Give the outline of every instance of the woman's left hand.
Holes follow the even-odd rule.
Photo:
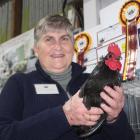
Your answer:
[[[105,92],[101,92],[100,97],[101,95],[101,98],[106,102],[101,104],[101,108],[107,113],[107,121],[108,123],[112,123],[116,121],[117,118],[122,110],[122,109],[124,106],[124,98],[125,100],[122,87],[116,86],[115,85],[113,90],[111,87],[107,86],[104,87]]]

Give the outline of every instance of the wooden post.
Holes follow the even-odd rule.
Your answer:
[[[14,37],[20,34],[21,34],[22,20],[22,1],[24,0],[12,0],[13,2],[13,35],[12,36]]]

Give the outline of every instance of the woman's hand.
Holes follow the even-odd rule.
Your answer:
[[[124,97],[123,90],[122,88],[118,86],[114,86],[114,89],[111,88],[107,86],[106,85],[104,89],[105,91],[106,92],[101,92],[100,97],[101,95],[101,98],[106,102],[101,104],[101,108],[108,114],[107,121],[109,123],[114,123],[112,122],[116,121],[117,118],[122,110],[122,109],[124,105]]]
[[[75,95],[70,98],[72,99],[70,99],[64,104],[63,109],[67,119],[70,125],[86,125],[88,126],[95,125],[103,112],[102,109],[95,107],[93,107],[89,110],[87,110],[87,109],[83,103],[83,98],[80,98],[79,95],[79,90]]]

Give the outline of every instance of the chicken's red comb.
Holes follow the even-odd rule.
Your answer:
[[[120,49],[117,44],[113,43],[112,43],[110,44],[109,44],[108,48],[108,52],[109,52],[113,53],[116,57],[120,57],[121,56],[121,52]]]

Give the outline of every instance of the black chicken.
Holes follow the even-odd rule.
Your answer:
[[[111,43],[108,47],[108,54],[104,57],[102,59],[97,65],[90,75],[89,77],[81,88],[81,90],[79,96],[83,98],[83,102],[85,106],[89,109],[94,106],[95,107],[100,107],[100,104],[105,101],[103,101],[100,96],[101,90],[102,92],[105,85],[107,85],[113,88],[116,84],[116,86],[120,86],[121,85],[121,81],[120,74],[119,72],[121,68],[120,57],[121,53],[119,47],[115,43]],[[96,131],[103,123],[106,118],[106,113],[102,114],[96,125],[92,126],[77,126],[75,127],[77,134],[81,137],[86,137],[90,135]]]

